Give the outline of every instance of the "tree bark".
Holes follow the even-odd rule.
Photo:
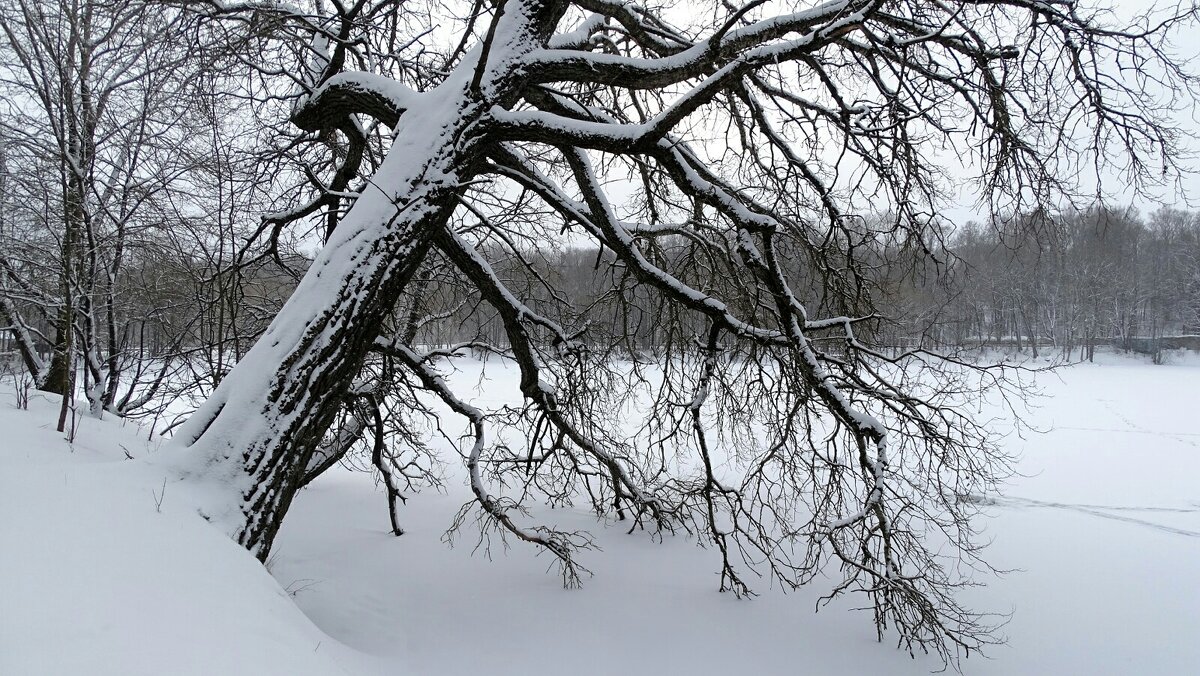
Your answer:
[[[456,153],[451,133],[421,156],[415,156],[417,142],[434,131],[419,123],[402,132],[380,174],[397,190],[388,196],[378,190],[362,195],[268,330],[179,432],[175,445],[185,447],[185,474],[214,479],[225,501],[200,506],[204,515],[226,527],[237,541],[264,561],[296,490],[302,485],[313,452],[336,415],[350,385],[392,306],[419,267],[433,230],[443,226],[454,206],[458,181],[453,171]],[[388,165],[406,164],[416,170],[390,181],[405,168]]]
[[[419,267],[434,234],[446,227],[485,139],[477,123],[495,102],[503,101],[524,84],[518,69],[513,67],[523,55],[544,45],[567,5],[555,0],[510,0],[499,9],[484,44],[470,55],[438,87],[410,98],[385,161],[335,230],[296,290],[261,338],[175,436],[176,461],[183,476],[214,485],[199,506],[203,515],[227,529],[234,539],[264,561],[294,495],[306,479],[312,455],[335,418],[387,316]],[[291,120],[306,129],[336,128],[355,109],[344,107],[351,99],[332,97],[332,107],[311,103],[322,98],[318,92]]]

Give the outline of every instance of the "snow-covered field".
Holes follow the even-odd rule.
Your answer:
[[[715,674],[719,673],[924,674],[942,665],[875,642],[869,616],[852,610],[854,599],[813,612],[821,587],[784,595],[762,581],[757,599],[744,602],[716,592],[718,560],[687,537],[656,542],[564,509],[533,516],[593,531],[603,551],[585,552],[582,560],[595,574],[580,590],[567,590],[530,546],[494,547],[489,561],[468,530],[448,548],[442,534],[469,492],[455,477],[447,494],[419,494],[403,508],[404,537],[388,536],[385,500],[368,475],[337,470],[303,492],[288,517],[267,571],[187,508],[179,486],[162,483],[145,432],[119,422],[84,419],[73,445],[53,431],[57,402],[35,395],[28,412],[15,409],[10,387],[4,383],[0,401],[0,674]],[[1013,614],[1004,631],[1009,643],[961,664],[966,674],[1197,674],[1200,665],[1200,366],[1155,366],[1129,358],[1107,357],[1102,365],[1078,365],[1039,378],[1044,394],[1029,419],[1047,433],[1008,438],[1007,448],[1020,454],[1021,474],[988,511],[989,561],[1012,572],[969,594],[972,607]],[[475,383],[480,365],[468,363],[460,377]],[[476,403],[495,404],[495,393],[475,391]],[[486,368],[496,383],[507,378],[494,363]]]

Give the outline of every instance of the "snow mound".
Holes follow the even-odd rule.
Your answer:
[[[16,409],[11,396],[0,396],[0,542],[5,554],[0,557],[0,674],[285,674],[290,675],[363,673],[370,661],[322,633],[293,603],[291,598],[256,560],[197,515],[150,464],[135,460],[154,451],[137,427],[117,420],[80,418],[74,444],[55,431],[58,401],[35,393],[28,411]]]

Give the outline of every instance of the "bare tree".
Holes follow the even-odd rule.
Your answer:
[[[295,492],[327,463],[331,425],[349,410],[359,430],[377,414],[354,403],[401,382],[435,396],[470,427],[464,456],[476,500],[461,516],[476,515],[481,527],[537,544],[559,559],[567,582],[576,581],[586,535],[526,525],[523,507],[529,499],[588,499],[596,510],[647,527],[688,529],[721,553],[721,588],[748,594],[747,571],[765,572],[786,585],[802,585],[832,566],[841,573],[830,595],[857,592],[869,597],[879,631],[894,629],[903,645],[952,657],[992,641],[986,621],[954,601],[962,562],[980,564],[970,519],[978,496],[1005,474],[1005,459],[956,403],[971,387],[954,362],[920,349],[888,357],[873,342],[887,316],[873,271],[892,257],[925,260],[943,250],[939,216],[954,150],[991,209],[1014,213],[1070,193],[1077,168],[1122,162],[1125,180],[1139,186],[1175,168],[1177,135],[1142,85],[1151,80],[1162,97],[1189,96],[1194,82],[1170,57],[1165,40],[1193,11],[1142,17],[1115,29],[1107,16],[1063,0],[960,1],[834,0],[799,9],[764,3],[694,5],[689,15],[605,0],[515,0],[467,5],[453,41],[418,28],[440,5],[362,1],[333,4],[333,14],[270,3],[201,5],[236,40],[264,44],[259,71],[291,80],[263,90],[273,100],[290,97],[298,142],[327,144],[336,161],[311,167],[313,200],[271,219],[264,236],[320,215],[329,239],[274,322],[174,437],[182,475],[217,486],[203,512],[264,561]],[[539,266],[537,252],[571,239],[600,247],[595,276],[627,322],[653,322],[644,330],[607,332],[588,323],[590,307],[572,303]],[[420,348],[400,317],[425,315],[417,289],[432,270],[445,274],[500,335],[480,335],[448,349]],[[469,346],[510,359],[520,371],[521,407],[491,417],[454,394],[434,366]],[[362,161],[374,137],[391,143],[377,169]],[[631,410],[645,413],[632,437],[622,420]],[[631,336],[641,334],[652,348],[653,366]],[[498,428],[524,437],[519,449]]]
[[[7,237],[0,261],[4,312],[13,324],[25,365],[42,388],[65,394],[63,413],[74,390],[77,356],[82,358],[84,389],[93,415],[108,410],[122,414],[134,409],[163,378],[163,369],[146,369],[145,353],[128,350],[129,333],[153,311],[134,307],[123,297],[131,291],[126,266],[149,239],[147,233],[161,226],[163,193],[191,168],[179,159],[188,135],[185,106],[191,54],[183,37],[180,11],[139,2],[102,3],[84,0],[56,3],[7,0],[0,5],[0,79],[6,111],[0,129],[11,145],[6,168],[9,229],[21,227],[21,234]],[[53,355],[48,363],[39,356],[37,343],[38,327],[52,326]]]

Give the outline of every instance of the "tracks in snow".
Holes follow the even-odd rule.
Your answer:
[[[1172,432],[1149,429],[1134,422],[1121,411],[1118,407],[1114,406],[1111,400],[1099,398],[1095,400],[1102,404],[1114,418],[1125,424],[1126,428],[1105,428],[1074,426],[1053,426],[1053,430],[1070,430],[1113,433],[1122,433],[1143,434],[1161,437],[1179,442],[1200,449],[1200,433],[1188,432]]]
[[[1078,512],[1102,518],[1130,523],[1173,534],[1196,538],[1200,538],[1200,532],[1170,526],[1127,515],[1129,513],[1200,513],[1200,503],[1191,503],[1198,506],[1186,508],[1157,507],[1153,506],[1120,506],[1051,502],[1014,496],[993,497],[972,495],[963,498],[977,504],[1021,508],[1031,507],[1060,509]]]

